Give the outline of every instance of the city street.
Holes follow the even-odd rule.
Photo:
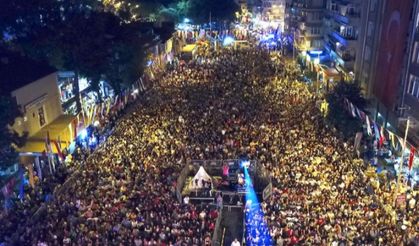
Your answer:
[[[6,223],[0,226],[1,234],[7,235],[16,229],[19,235],[18,241],[21,246],[39,242],[47,242],[52,245],[204,245],[212,239],[218,212],[212,204],[181,203],[176,197],[176,183],[183,166],[190,160],[220,160],[241,158],[258,161],[271,175],[273,186],[272,195],[260,205],[265,217],[259,220],[246,218],[246,245],[288,244],[315,245],[340,243],[397,245],[402,239],[414,235],[418,209],[407,208],[398,221],[394,211],[385,209],[383,205],[391,203],[393,189],[389,190],[385,184],[375,184],[364,173],[368,167],[361,161],[355,161],[352,144],[344,142],[325,122],[307,85],[296,81],[297,74],[289,72],[281,60],[271,61],[269,53],[259,48],[241,50],[223,49],[215,53],[210,52],[202,64],[196,59],[165,74],[157,87],[147,92],[132,112],[117,122],[114,132],[107,140],[87,161],[81,169],[81,176],[56,200],[48,204],[47,213],[33,224],[27,219],[20,218],[16,227]],[[267,223],[271,239],[260,236],[259,223]],[[8,221],[16,221],[12,216]]]

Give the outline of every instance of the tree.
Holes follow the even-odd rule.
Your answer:
[[[342,132],[345,138],[353,137],[355,133],[362,130],[362,122],[357,118],[352,117],[345,107],[344,100],[346,98],[360,109],[364,111],[367,104],[367,101],[363,98],[361,93],[361,89],[359,85],[353,82],[346,82],[342,80],[325,96],[329,104],[329,110],[328,119],[336,128]]]
[[[143,69],[145,57],[144,46],[151,42],[159,35],[164,39],[174,31],[163,28],[157,35],[152,31],[142,32],[136,29],[138,25],[132,18],[134,11],[143,11],[158,15],[161,6],[173,4],[172,0],[162,1],[110,0],[101,2],[93,0],[73,0],[67,1],[41,0],[38,5],[35,0],[17,0],[6,3],[2,11],[6,10],[4,21],[0,23],[0,30],[5,31],[13,35],[13,45],[27,55],[38,60],[47,60],[53,66],[60,70],[70,70],[75,72],[77,80],[79,74],[89,79],[92,87],[97,93],[100,101],[101,97],[99,83],[103,79],[107,79],[117,92],[123,87],[129,85],[138,79]],[[153,30],[152,26],[146,30]],[[80,104],[76,107],[81,108]]]
[[[235,17],[235,12],[239,10],[239,6],[235,2],[234,0],[189,0],[188,16],[196,23],[199,24],[209,23],[210,14],[212,21],[216,21],[220,22],[225,21],[232,21]]]
[[[0,95],[0,153],[0,169],[6,169],[17,163],[18,154],[15,149],[15,147],[23,147],[26,141],[27,133],[20,135],[9,127],[14,124],[16,118],[22,115],[19,110],[15,101],[11,97],[3,95]]]

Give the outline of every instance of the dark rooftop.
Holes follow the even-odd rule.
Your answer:
[[[41,62],[37,61],[24,57],[17,53],[3,50],[0,50],[0,95],[10,95],[11,92],[15,90],[33,82],[39,79],[56,71],[56,69],[52,67],[45,62]]]

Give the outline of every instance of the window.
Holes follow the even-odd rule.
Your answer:
[[[319,35],[320,33],[320,28],[318,27],[312,27],[310,31],[312,35]]]
[[[371,55],[371,50],[369,46],[367,46],[365,47],[365,51],[364,60],[366,61],[370,61]]]
[[[370,37],[371,37],[374,31],[374,25],[372,21],[369,21],[368,24],[368,29],[367,33],[368,31],[367,36]]]
[[[38,109],[38,115],[39,119],[40,127],[43,127],[46,123],[45,115],[44,111],[44,107],[43,106],[39,108]]]
[[[413,96],[419,99],[419,78],[415,76],[412,76],[410,82],[408,90],[408,93]]]
[[[413,55],[412,60],[413,63],[415,63],[419,64],[419,46],[418,42],[415,42],[414,47]]]
[[[376,3],[377,5],[377,0],[371,0],[370,4],[371,2],[370,7],[370,11],[373,12],[375,11]]]

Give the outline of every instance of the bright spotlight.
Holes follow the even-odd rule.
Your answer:
[[[192,21],[188,18],[184,18],[183,22],[185,23],[189,23]]]
[[[96,120],[96,121],[92,124],[96,127],[100,126],[100,122]]]
[[[241,166],[245,168],[248,168],[250,165],[250,161],[242,161]]]
[[[86,139],[88,134],[86,129],[83,129],[80,133],[81,140],[82,138],[83,140]]]
[[[228,46],[234,43],[235,39],[232,37],[228,36],[224,38],[223,42],[223,46]]]

